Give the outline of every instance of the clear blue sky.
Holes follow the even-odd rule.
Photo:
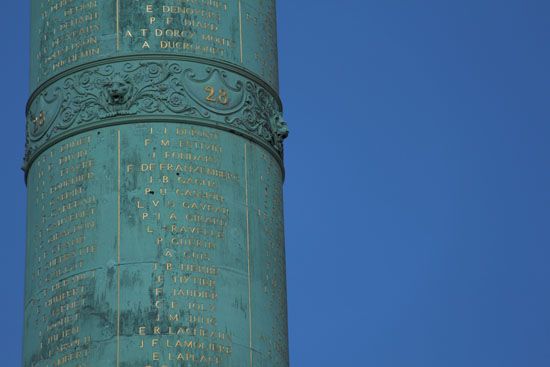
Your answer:
[[[285,193],[291,360],[294,367],[491,367],[550,367],[550,0],[472,0],[450,1],[345,0],[341,1],[278,0],[281,92],[291,133],[286,146],[287,179]],[[24,106],[28,93],[28,0],[3,3],[1,67],[3,74],[2,211],[3,263],[0,269],[3,366],[20,365],[24,252],[25,190],[20,168],[24,142]]]

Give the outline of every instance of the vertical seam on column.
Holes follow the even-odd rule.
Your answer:
[[[242,13],[242,9],[241,0],[238,0],[239,16],[239,21],[240,41],[240,60],[242,64],[243,62],[243,30]]]
[[[121,258],[120,254],[121,238],[121,137],[120,130],[117,130],[117,367],[119,366],[120,362],[120,272]]]
[[[251,273],[250,250],[250,236],[249,213],[249,207],[248,184],[248,170],[247,147],[247,143],[245,143],[244,148],[244,157],[245,179],[245,193],[246,215],[246,231],[247,253],[248,275],[248,296],[249,318],[249,339],[250,367],[254,366],[253,365],[253,360],[252,337],[252,312],[251,289]]]
[[[116,49],[119,50],[120,48],[120,0],[116,0]]]

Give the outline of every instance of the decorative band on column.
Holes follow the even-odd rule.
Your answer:
[[[255,82],[237,73],[221,68],[194,62],[167,60],[140,60],[120,62],[88,68],[60,79],[49,85],[29,102],[27,112],[27,131],[24,170],[28,168],[39,152],[61,138],[97,127],[122,123],[127,123],[135,118],[153,120],[177,120],[187,123],[198,123],[242,133],[270,147],[280,161],[283,154],[283,141],[288,135],[287,125],[282,116],[282,109],[277,98],[266,89]]]

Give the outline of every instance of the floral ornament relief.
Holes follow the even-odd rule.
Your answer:
[[[30,133],[32,140],[39,140],[47,133],[59,114],[63,100],[62,90],[59,88],[52,90],[47,90],[40,94],[35,100],[29,110],[27,118],[27,129]]]
[[[144,61],[122,63],[98,67],[80,72],[64,79],[40,94],[32,103],[29,109],[27,120],[27,149],[25,161],[29,159],[39,147],[54,136],[75,127],[119,116],[138,115],[170,114],[207,119],[227,124],[255,134],[272,145],[282,154],[282,141],[288,134],[288,129],[281,115],[278,104],[274,97],[264,89],[250,81],[244,81],[239,75],[230,77],[226,71],[211,67],[203,68],[200,76],[191,68],[183,69],[179,62],[164,62]],[[204,92],[211,90],[215,92],[223,92],[225,96],[224,103],[212,103]]]
[[[236,126],[242,126],[247,130],[256,134],[274,146],[281,154],[283,150],[283,141],[288,135],[288,127],[282,116],[275,98],[264,89],[247,80],[246,85],[247,96],[245,100],[243,108],[238,117],[233,117],[229,116],[225,118],[226,123]]]
[[[115,71],[114,66],[107,66],[83,73],[74,78],[68,78],[65,82],[65,87],[68,91],[69,97],[62,113],[63,123],[69,126],[78,120],[78,123],[124,115],[162,113],[169,112],[194,116],[209,117],[208,112],[202,112],[190,104],[180,80],[177,76],[183,71],[177,63],[142,62],[137,64],[125,63],[120,71]]]

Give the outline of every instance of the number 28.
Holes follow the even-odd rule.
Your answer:
[[[206,101],[217,103],[224,105],[228,105],[229,99],[228,92],[224,89],[219,89],[216,94],[216,90],[213,86],[208,86],[204,88],[204,89],[207,94],[206,98],[205,96]]]

